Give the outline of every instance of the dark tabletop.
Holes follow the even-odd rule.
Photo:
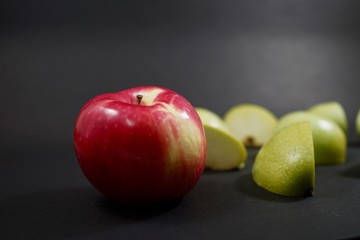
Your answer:
[[[286,1],[235,1],[231,0],[217,1],[200,0],[170,1],[161,0],[149,1],[97,1],[93,0],[63,1],[31,1],[14,0],[0,2],[0,239],[157,239],[161,238],[184,239],[262,239],[334,239],[360,236],[360,160],[359,139],[355,132],[355,117],[360,105],[360,1]],[[159,85],[179,92],[195,106],[207,107],[222,116],[231,106],[241,103],[256,103],[268,108],[278,117],[290,111],[305,109],[318,102],[339,101],[345,109],[349,124],[349,144],[347,161],[344,165],[317,167],[315,196],[307,198],[288,198],[275,195],[256,187],[251,179],[250,168],[257,150],[250,150],[247,168],[241,171],[217,173],[206,171],[195,189],[180,201],[148,209],[131,209],[119,206],[103,198],[84,178],[77,164],[72,145],[75,119],[81,107],[91,98],[101,93],[117,91],[140,85]]]
[[[316,182],[314,196],[303,198],[289,198],[270,193],[256,186],[251,177],[251,166],[257,150],[250,149],[247,167],[241,171],[219,172],[205,171],[200,181],[193,190],[181,200],[158,206],[135,208],[118,205],[105,198],[90,186],[82,174],[71,149],[50,148],[38,149],[13,149],[1,154],[2,166],[0,170],[1,191],[0,196],[0,239],[7,239],[213,239],[340,239],[360,236],[359,218],[360,214],[360,146],[353,146],[348,149],[347,161],[344,165],[316,167]]]

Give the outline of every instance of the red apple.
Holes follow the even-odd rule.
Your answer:
[[[180,198],[190,191],[199,180],[204,170],[206,154],[206,143],[204,130],[200,118],[192,105],[183,97],[177,93],[168,89],[151,86],[144,86],[113,93],[102,94],[92,99],[81,109],[76,122],[74,133],[74,142],[75,150],[79,164],[85,176],[98,190],[108,197],[124,203],[133,204],[144,204],[159,203]]]

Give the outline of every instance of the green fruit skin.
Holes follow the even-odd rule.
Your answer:
[[[321,116],[329,119],[333,121],[341,127],[345,134],[346,135],[347,135],[348,129],[348,124],[346,114],[344,109],[340,103],[336,102],[327,102],[325,103],[320,103],[313,106],[309,108],[309,112],[315,113]]]
[[[204,125],[208,125],[222,130],[228,132],[226,133],[230,133],[230,132],[223,119],[218,115],[214,112],[208,109],[200,107],[196,107],[195,109],[200,117],[203,124]]]
[[[213,170],[219,171],[223,171],[237,169],[241,169],[245,167],[245,161],[247,156],[247,152],[245,147],[229,130],[225,124],[222,118],[212,111],[206,108],[196,107],[196,110],[201,120],[204,127],[207,141],[207,153],[206,168]],[[224,146],[224,142],[229,143]],[[218,132],[222,132],[221,134]]]
[[[245,161],[247,157],[247,151],[243,144],[230,134],[224,133],[219,136],[219,131],[223,131],[221,129],[210,126],[205,126],[205,131],[207,142],[207,149],[206,168],[217,171],[224,171],[237,169],[241,169],[245,167]],[[231,145],[229,141],[231,141]]]
[[[311,122],[314,147],[315,157],[315,165],[343,164],[346,160],[347,139],[342,129],[336,124],[332,121],[313,113],[309,112],[301,111],[296,112],[288,113],[279,120],[279,122],[274,131],[275,132],[284,127],[292,123],[303,121],[307,121]]]
[[[357,114],[356,121],[356,129],[358,137],[360,137],[360,109]]]
[[[252,175],[253,179],[259,186],[264,188],[271,192],[286,196],[295,197],[312,195],[315,183],[315,172],[314,153],[311,129],[310,123],[306,122],[299,122],[285,127],[276,133],[260,150],[256,157],[252,170]]]

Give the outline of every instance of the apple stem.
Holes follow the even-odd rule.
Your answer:
[[[143,95],[139,94],[137,95],[136,96],[138,105],[140,105],[141,101],[142,101]]]

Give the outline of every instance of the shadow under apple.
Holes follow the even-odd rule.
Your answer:
[[[105,214],[112,217],[114,219],[118,219],[120,223],[125,221],[128,222],[134,222],[139,221],[160,215],[169,211],[177,207],[181,202],[183,198],[177,199],[172,201],[159,204],[145,205],[127,205],[121,204],[110,199],[105,197],[101,196],[96,203],[96,206]]]
[[[108,229],[116,228],[139,221],[157,216],[176,207],[179,201],[174,202],[160,206],[136,208],[121,206],[103,197],[93,188],[87,187],[88,188],[65,189],[21,195],[0,199],[0,239],[61,239],[94,233],[104,231]]]

